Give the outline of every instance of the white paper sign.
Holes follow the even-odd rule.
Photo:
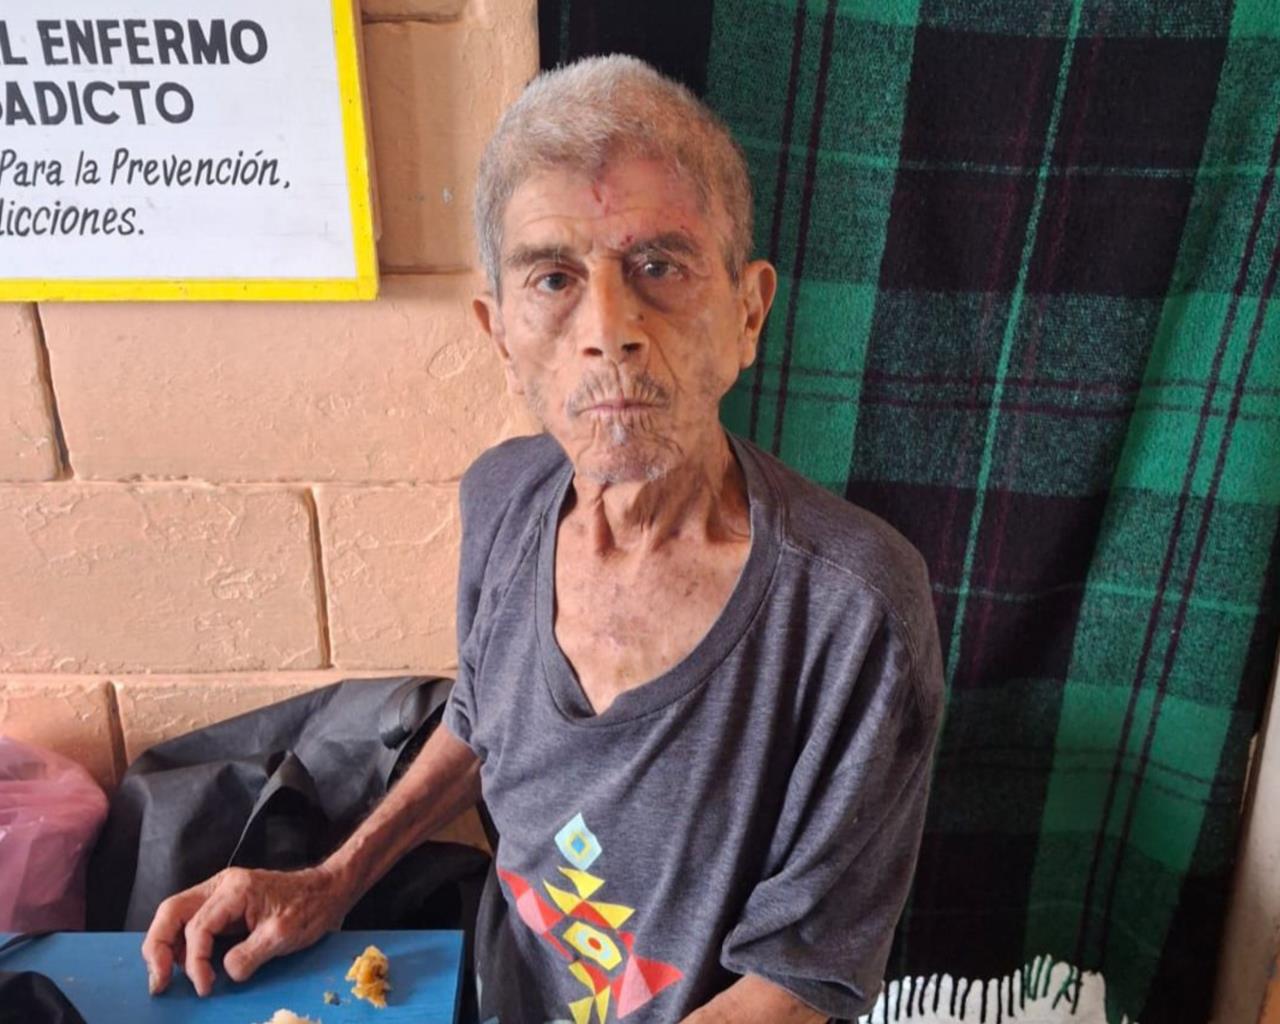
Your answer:
[[[368,298],[377,292],[364,127],[351,0],[3,0],[0,10],[0,299],[173,298],[226,299]]]

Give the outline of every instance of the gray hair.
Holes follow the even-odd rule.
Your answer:
[[[475,204],[475,221],[480,260],[496,295],[499,287],[503,213],[512,195],[527,178],[540,171],[563,168],[597,175],[611,159],[636,157],[661,160],[693,186],[705,210],[718,198],[730,224],[723,257],[730,277],[735,283],[751,254],[753,226],[752,192],[744,155],[721,120],[686,87],[667,78],[639,59],[621,55],[587,58],[537,76],[501,117],[480,161]]]

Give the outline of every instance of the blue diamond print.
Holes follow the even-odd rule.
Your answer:
[[[586,825],[580,812],[558,832],[555,838],[557,845],[566,858],[579,870],[587,870],[603,852],[598,840]]]

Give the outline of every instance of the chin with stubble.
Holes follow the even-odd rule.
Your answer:
[[[672,435],[669,391],[653,378],[644,374],[626,381],[597,375],[587,378],[565,400],[561,428],[548,415],[548,403],[540,388],[531,382],[525,386],[529,408],[545,431],[555,437],[572,461],[578,475],[600,485],[653,482],[668,474],[682,459],[683,451]]]

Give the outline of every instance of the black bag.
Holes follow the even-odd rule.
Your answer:
[[[340,844],[380,799],[439,722],[452,680],[416,676],[340,682],[167,741],[148,750],[129,768],[111,801],[108,818],[90,861],[87,891],[88,929],[145,931],[161,901],[231,865],[286,870],[315,864]],[[408,855],[352,909],[344,928],[462,928],[469,940],[489,858],[469,846],[428,842]]]
[[[0,971],[0,1024],[85,1024],[83,1017],[54,983],[44,975],[34,972],[14,972]]]

